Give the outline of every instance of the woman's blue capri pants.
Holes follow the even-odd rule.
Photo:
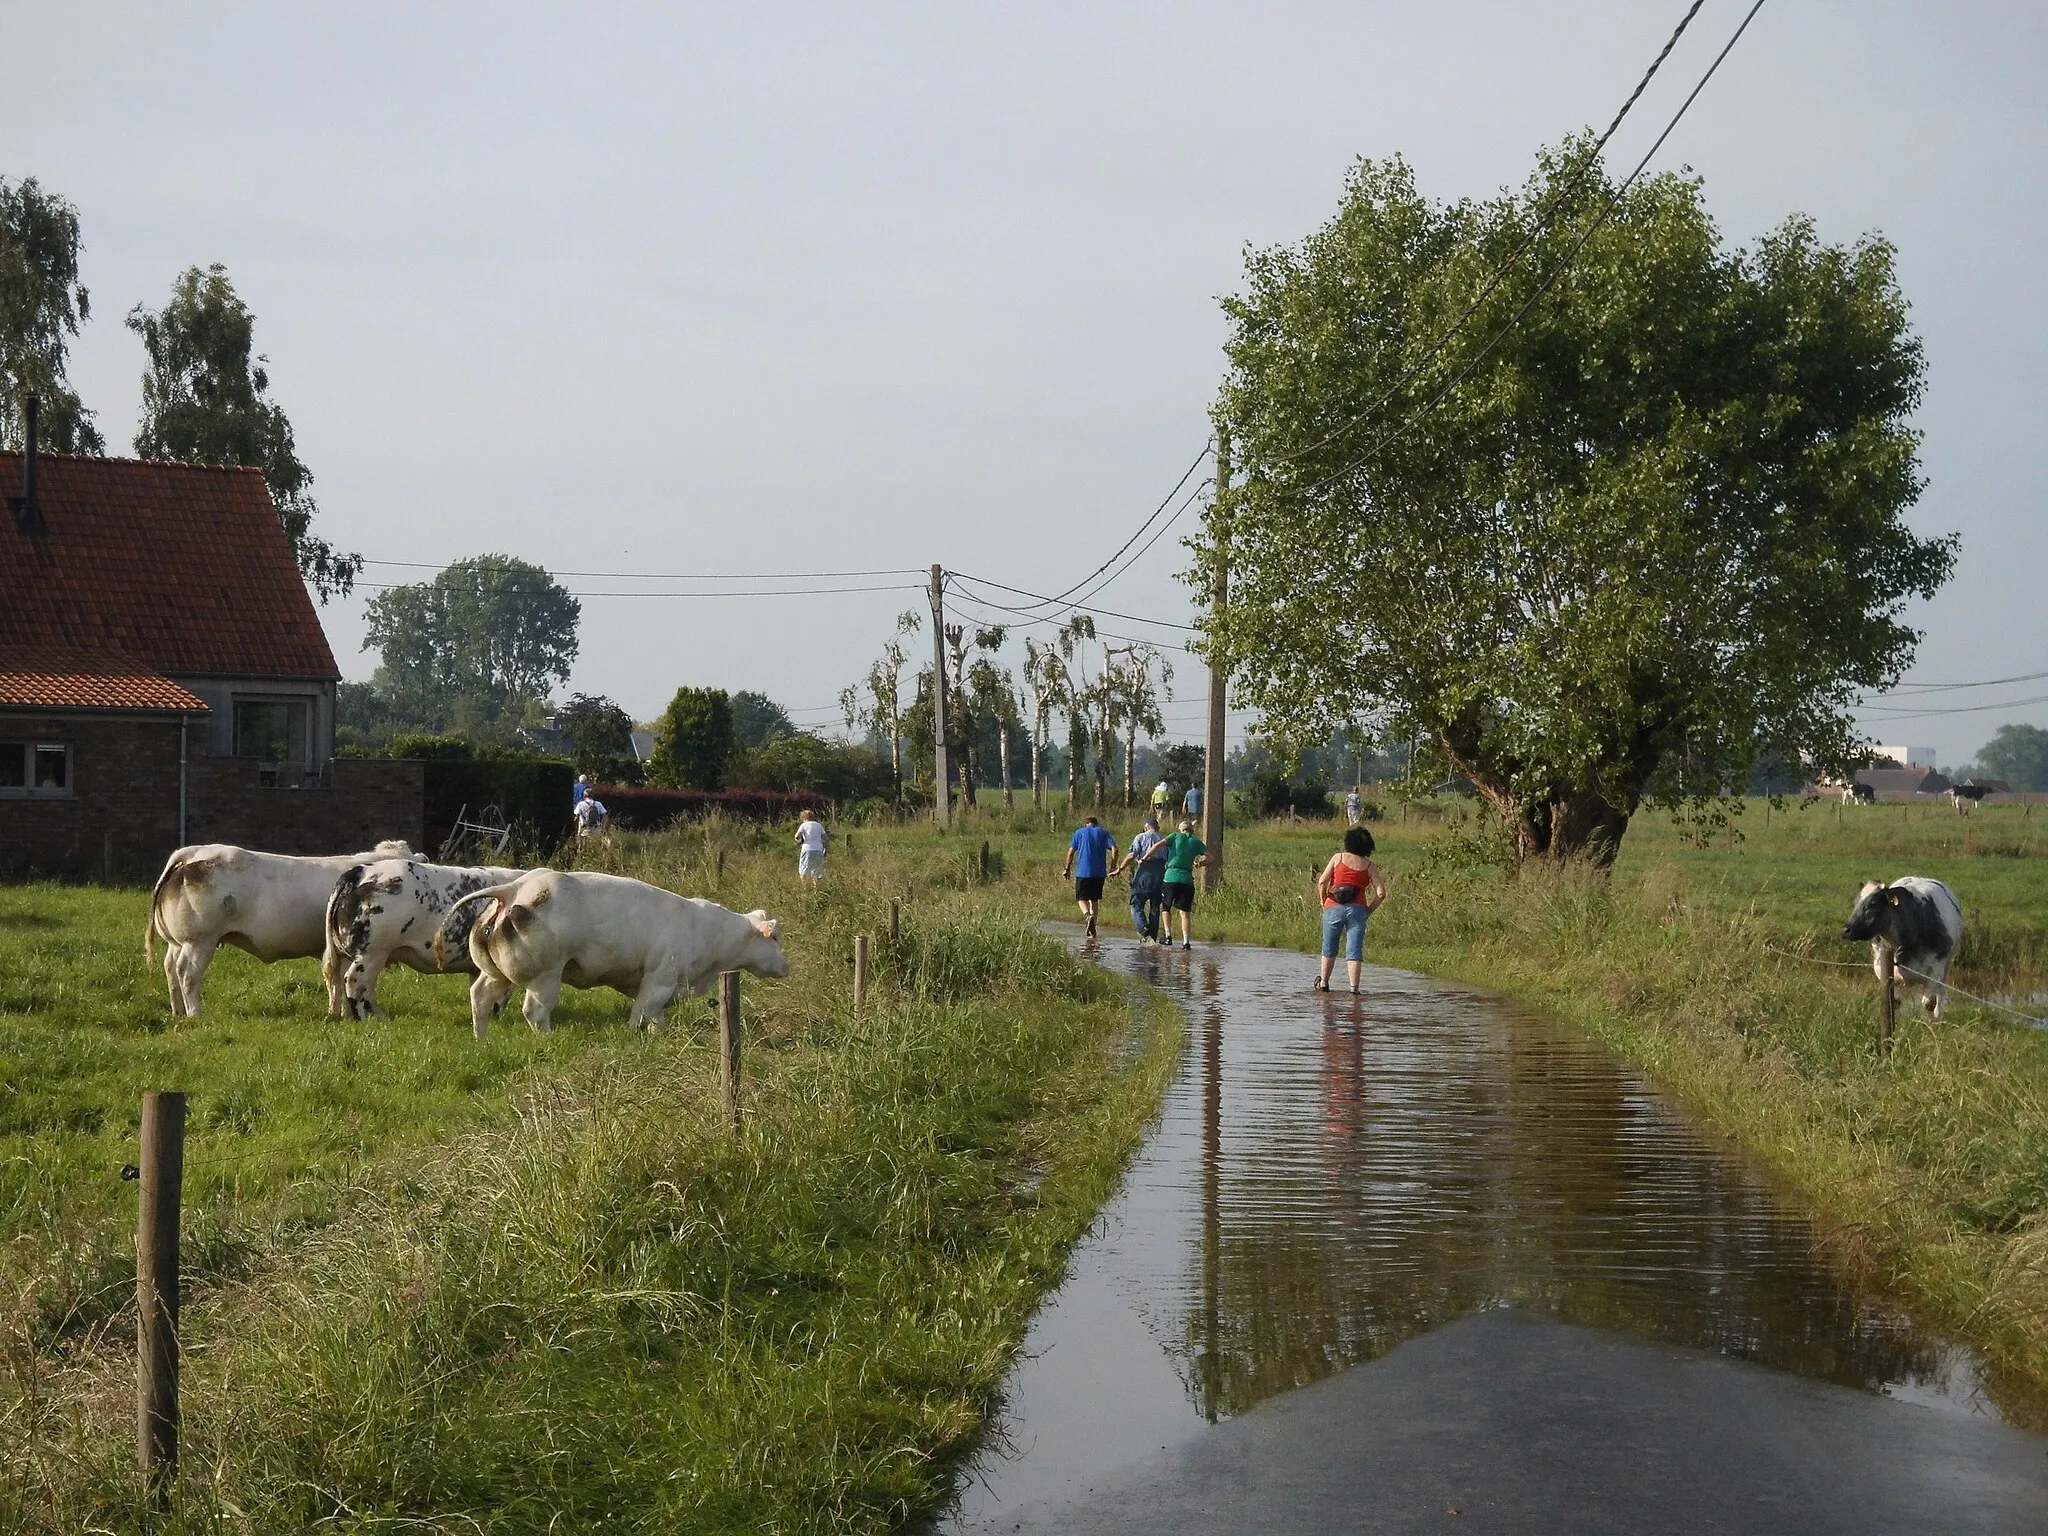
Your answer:
[[[1322,956],[1334,958],[1338,955],[1340,938],[1346,943],[1345,959],[1362,962],[1369,912],[1361,902],[1346,905],[1333,905],[1322,908]]]

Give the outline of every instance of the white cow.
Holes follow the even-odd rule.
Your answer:
[[[338,958],[327,952],[325,912],[336,878],[351,864],[410,854],[404,841],[388,841],[368,853],[327,857],[273,855],[229,845],[195,845],[179,848],[170,857],[153,890],[144,950],[153,965],[155,939],[166,943],[164,967],[173,1012],[188,1017],[199,1017],[203,978],[219,945],[228,942],[266,962],[321,956],[331,1016],[343,1013]]]
[[[535,1030],[547,1031],[562,985],[612,988],[635,998],[630,1022],[644,1029],[680,994],[702,995],[720,971],[744,969],[765,977],[786,977],[790,965],[776,939],[777,923],[761,910],[742,915],[702,898],[686,898],[636,880],[605,874],[541,869],[461,898],[456,909],[474,902],[491,902],[483,917],[468,928],[468,946],[479,975],[470,988],[474,1034],[484,1039],[491,1019],[517,984],[526,987],[522,1013]]]
[[[373,1012],[388,1017],[377,1001],[376,988],[383,969],[395,962],[429,974],[451,970],[473,975],[466,930],[479,909],[471,905],[459,914],[444,946],[436,947],[435,937],[457,901],[471,892],[517,880],[524,871],[512,868],[439,865],[412,858],[396,858],[346,867],[334,885],[325,911],[328,949],[340,958],[343,1001],[350,1015],[360,1020]]]

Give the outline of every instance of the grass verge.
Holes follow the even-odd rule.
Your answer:
[[[234,1273],[200,1278],[186,1314],[186,1462],[172,1531],[854,1531],[887,1529],[934,1505],[988,1410],[1026,1318],[1113,1182],[1155,1108],[1178,1048],[1179,1015],[1125,990],[1032,932],[1024,906],[976,891],[917,851],[842,861],[822,894],[792,894],[785,860],[732,846],[721,877],[702,838],[629,839],[610,856],[615,866],[781,912],[795,969],[787,984],[748,984],[747,1123],[737,1140],[721,1132],[701,1008],[650,1038],[623,1033],[624,999],[587,994],[582,1018],[537,1047],[523,1029],[494,1029],[540,1053],[484,1076],[452,1113],[439,1080],[412,1096],[402,1081],[365,1093],[389,1105],[344,1177],[312,1169],[214,1202],[216,1223],[244,1253]],[[94,1330],[52,1326],[80,1301],[75,1274],[36,1268],[34,1243],[11,1250],[0,1416],[0,1529],[25,1532],[141,1529],[131,1466],[132,1362],[117,1309]],[[388,1027],[471,1046],[459,981],[418,977]],[[912,891],[901,944],[879,948],[877,991],[856,1015],[846,979],[853,933],[885,931],[887,896]],[[46,1144],[60,1174],[67,1137],[97,1150],[120,1130],[45,1117],[9,1135]],[[183,1070],[201,1116],[219,1043],[200,1031],[155,1067]],[[40,1227],[86,1249],[105,1242],[113,1218],[79,1193],[72,1224]],[[377,1028],[305,1019],[292,1028],[357,1041],[357,1077],[379,1071]],[[242,1064],[283,1104],[304,1063],[290,1054]],[[230,973],[212,1006],[223,1030],[258,1028]],[[256,1115],[244,1141],[285,1152],[297,1117]],[[174,1046],[183,1029],[144,1015],[135,1027]],[[33,911],[62,911],[61,900],[11,891]],[[79,1084],[115,1106],[128,1086]],[[108,1251],[82,1269],[119,1271]]]

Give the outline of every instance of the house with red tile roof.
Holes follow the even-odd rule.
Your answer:
[[[189,841],[234,841],[285,852],[335,852],[370,846],[383,835],[418,838],[418,805],[363,797],[363,787],[393,769],[351,765],[337,784],[333,755],[335,690],[340,674],[260,471],[34,453],[0,455],[0,783],[0,871],[106,875],[158,865],[172,848]]]

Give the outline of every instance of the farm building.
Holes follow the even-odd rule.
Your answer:
[[[0,455],[0,489],[10,514],[0,520],[0,873],[75,877],[150,872],[181,842],[228,841],[283,852],[333,852],[368,846],[383,837],[421,838],[422,779],[418,763],[333,759],[334,699],[339,672],[267,487],[258,471],[34,453]]]

